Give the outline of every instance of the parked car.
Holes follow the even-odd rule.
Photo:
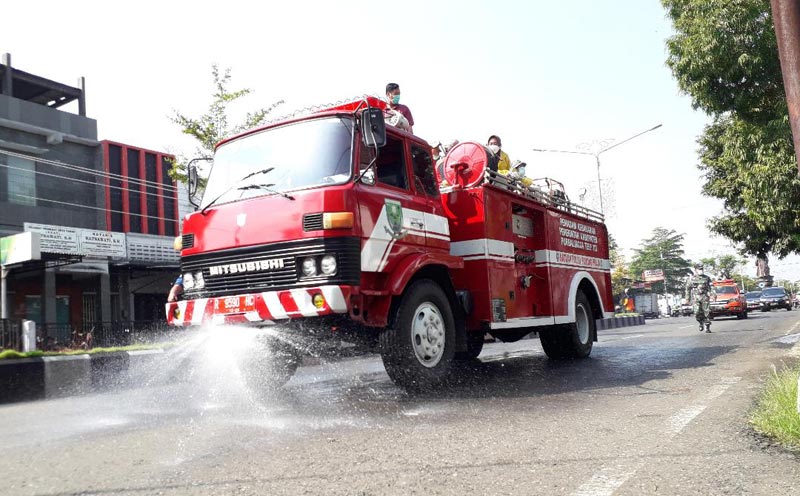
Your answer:
[[[712,284],[715,294],[710,306],[710,313],[712,318],[716,316],[735,316],[739,319],[744,319],[748,317],[748,311],[745,296],[740,292],[736,282],[729,279],[714,281]]]
[[[792,311],[792,304],[790,296],[783,287],[771,287],[763,289],[760,301],[762,311],[769,311],[775,308],[783,308],[788,311]]]
[[[746,293],[746,297],[747,307],[748,311],[752,310],[756,310],[760,308],[761,302],[760,303],[762,292],[760,291],[752,291]]]

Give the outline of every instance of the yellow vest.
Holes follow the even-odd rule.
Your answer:
[[[511,165],[509,157],[504,151],[500,150],[499,156],[498,167],[498,172],[506,172],[510,171]]]

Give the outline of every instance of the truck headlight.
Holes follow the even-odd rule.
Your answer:
[[[186,290],[189,290],[194,289],[195,285],[194,277],[192,273],[191,273],[186,272],[183,276],[183,285]]]
[[[303,260],[302,265],[302,272],[305,277],[312,277],[317,275],[317,268],[316,261],[313,257],[308,257]]]
[[[321,271],[324,275],[331,276],[335,274],[337,270],[337,261],[334,255],[325,255],[321,260]]]
[[[200,289],[204,288],[205,284],[202,271],[199,271],[194,273],[194,285],[196,289]]]

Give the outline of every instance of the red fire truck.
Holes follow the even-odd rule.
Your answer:
[[[556,181],[546,180],[532,186],[496,172],[496,158],[482,144],[467,142],[452,148],[445,158],[446,189],[440,190],[430,147],[423,139],[385,124],[382,101],[369,97],[244,133],[218,144],[200,208],[185,219],[180,244],[185,299],[166,305],[168,323],[175,326],[226,324],[279,328],[284,332],[321,337],[333,334],[376,344],[391,380],[409,389],[432,388],[451,374],[453,360],[478,357],[487,333],[507,343],[536,331],[549,358],[581,358],[589,355],[596,337],[596,320],[613,316],[607,232],[601,215],[570,202]],[[256,379],[265,387],[282,385],[295,372],[299,354],[282,340],[267,338],[264,348],[253,355],[272,353],[270,363],[278,363]],[[196,184],[196,170],[190,168],[190,185]]]

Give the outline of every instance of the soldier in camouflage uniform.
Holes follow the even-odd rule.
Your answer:
[[[700,264],[695,265],[695,274],[690,276],[686,285],[686,298],[692,302],[694,314],[699,324],[699,331],[710,333],[710,328],[711,324],[710,317],[710,303],[712,292],[712,281],[710,277],[704,274],[704,267]]]

